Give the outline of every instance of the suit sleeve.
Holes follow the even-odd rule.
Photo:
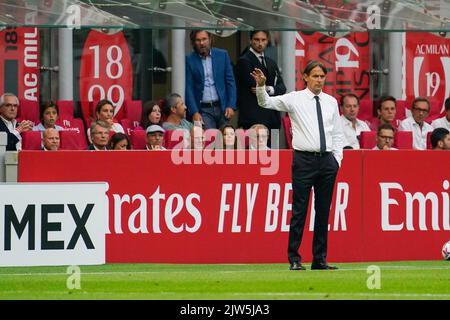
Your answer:
[[[189,114],[192,115],[200,110],[195,99],[193,74],[191,69],[192,67],[190,64],[189,59],[190,58],[186,57],[185,70],[185,101],[188,111]]]
[[[230,58],[229,57],[227,53],[225,55],[225,78],[226,92],[227,102],[225,106],[226,107],[230,107],[235,110],[236,110],[236,103],[237,97],[236,88],[236,84]]]
[[[240,58],[237,63],[236,68],[236,79],[239,83],[239,86],[243,87],[244,86],[250,91],[252,87],[256,87],[256,83],[254,79],[250,74],[253,70],[251,62],[249,60],[242,58]]]

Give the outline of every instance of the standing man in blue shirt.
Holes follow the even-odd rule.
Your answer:
[[[205,129],[215,128],[219,128],[226,124],[233,115],[236,108],[236,86],[233,71],[228,53],[224,49],[212,48],[212,38],[211,34],[203,30],[193,30],[190,34],[190,38],[194,51],[190,55],[186,57],[186,82],[185,99],[189,114],[192,116],[192,120],[195,124],[201,123]]]

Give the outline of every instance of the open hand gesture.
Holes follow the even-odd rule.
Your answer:
[[[251,72],[251,76],[254,78],[257,85],[258,86],[260,87],[265,86],[266,80],[266,78],[264,74],[261,69],[255,68],[254,71]]]

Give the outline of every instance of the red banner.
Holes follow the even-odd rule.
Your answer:
[[[444,102],[446,98],[450,96],[450,39],[429,33],[406,32],[405,62],[405,77],[404,90],[407,100],[411,102],[415,97],[420,96],[428,97],[430,100],[439,102],[441,107],[439,111],[444,112]]]
[[[36,28],[21,28],[11,27],[0,31],[0,92],[10,92],[16,94],[20,100],[38,101],[39,97],[39,80],[40,74],[39,70],[40,64],[39,30]]]
[[[106,262],[217,263],[256,263],[287,262],[286,254],[292,197],[291,180],[292,151],[282,151],[266,159],[253,157],[257,153],[245,152],[243,157],[234,154],[232,159],[213,160],[207,153],[192,153],[132,151],[128,152],[40,152],[24,151],[19,153],[19,182],[94,181],[105,181],[109,183],[109,232],[106,245]],[[345,151],[343,164],[338,175],[329,222],[329,261],[369,261],[426,259],[440,259],[440,249],[449,236],[449,172],[437,169],[450,161],[450,153],[441,152],[399,151],[392,152],[356,151]],[[304,261],[311,261],[311,249],[314,215],[311,211],[307,218],[301,251]],[[432,199],[433,207],[425,202],[425,210],[420,207],[425,200],[405,200],[410,192],[413,199],[420,198],[419,192]],[[423,167],[423,162],[433,170],[427,170],[427,178],[410,175]],[[401,222],[405,222],[402,229],[394,230]],[[379,166],[388,162],[390,166]],[[78,170],[67,170],[68,166]],[[415,230],[409,229],[411,223]]]
[[[123,33],[119,32],[111,35],[93,30],[89,32],[83,48],[80,69],[80,101],[91,101],[95,102],[106,98],[115,104],[115,117],[118,119],[122,118],[124,102],[132,99],[132,91],[133,87],[132,78],[133,73],[130,54],[127,42]],[[85,119],[89,119],[89,110],[85,109],[83,112]]]
[[[350,92],[354,93],[361,99],[370,99],[370,78],[369,74],[370,66],[369,34],[364,32],[356,33],[350,33],[344,37],[338,38],[330,37],[318,32],[310,33],[298,32],[296,44],[296,67],[297,71],[296,88],[302,90],[305,86],[302,77],[302,73],[306,65],[309,60],[318,60],[325,64],[328,70],[326,82],[324,89],[325,92],[338,98],[343,95]]]

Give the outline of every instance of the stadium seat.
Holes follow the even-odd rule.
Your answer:
[[[411,131],[396,131],[395,135],[394,136],[394,142],[393,147],[399,149],[413,149],[413,135]]]
[[[427,135],[427,149],[431,150],[432,148],[431,140],[431,136],[432,132],[428,132]]]
[[[55,103],[58,105],[59,111],[59,119],[64,120],[69,120],[69,121],[74,118],[74,102],[71,100],[59,100]]]
[[[39,103],[34,101],[24,100],[20,100],[20,104],[19,108],[20,112],[20,116],[17,116],[24,120],[29,120],[33,122],[36,126],[40,121],[39,116]]]
[[[360,148],[363,149],[373,149],[376,145],[376,132],[374,131],[364,131],[360,133]]]
[[[373,106],[373,101],[368,99],[364,99],[360,101],[359,106],[360,106],[358,115],[358,119],[365,121],[369,121],[369,123],[374,116],[373,111],[374,107]]]
[[[398,120],[402,121],[403,120],[406,118],[406,109],[410,109],[408,108],[407,107],[407,101],[405,100],[397,100],[396,103],[396,114],[395,119]]]
[[[61,142],[60,149],[63,150],[86,150],[87,148],[87,144],[86,137],[84,133],[85,132],[80,132],[80,133],[74,130],[63,130],[65,131],[60,131],[60,136]]]
[[[235,131],[237,142],[237,149],[247,149],[249,145],[249,139],[247,131],[243,129],[236,129]]]
[[[41,150],[42,146],[42,133],[39,131],[25,131],[27,132],[22,132],[21,137],[22,135],[22,149],[25,150]]]
[[[283,129],[284,127],[285,136],[288,146],[289,149],[292,149],[292,131],[291,122],[289,117],[287,113],[282,119]],[[248,145],[247,143],[246,145]]]
[[[164,136],[164,144],[165,148],[170,149],[174,149],[187,148],[187,147],[190,143],[190,141],[188,141],[188,132],[185,130],[178,129],[180,130],[166,130]],[[186,136],[186,138],[184,142],[183,141],[185,136]]]
[[[142,130],[144,129],[140,126],[140,122],[136,121],[133,121],[127,118],[124,118],[120,120],[120,123],[124,129],[125,133],[129,136],[131,135],[131,131],[134,130]]]
[[[124,117],[131,120],[132,122],[136,121],[140,123],[142,116],[142,101],[138,100],[128,100],[127,102],[126,100],[124,104],[125,108]]]
[[[208,129],[206,130],[205,131],[205,148],[213,149],[214,148],[222,148],[223,142],[220,131],[217,129]],[[220,139],[217,139],[219,135],[220,135]]]
[[[429,123],[429,124],[436,119],[437,119],[444,116],[446,112],[442,112],[440,111],[444,111],[443,107],[442,102],[436,101],[437,100],[433,100],[431,101],[430,102],[430,112],[425,121]]]
[[[130,139],[132,147],[135,150],[142,150],[146,148],[146,134],[145,130],[132,130],[131,132]]]

